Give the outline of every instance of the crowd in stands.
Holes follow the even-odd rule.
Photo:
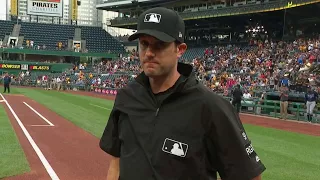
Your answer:
[[[239,84],[245,89],[244,93],[246,97],[252,97],[252,91],[256,89],[269,90],[278,90],[282,83],[289,87],[294,91],[299,92],[304,91],[306,86],[315,86],[320,79],[319,75],[310,73],[309,69],[317,65],[320,58],[320,38],[313,39],[298,39],[292,42],[255,41],[248,46],[241,47],[237,46],[215,46],[204,49],[203,53],[193,59],[181,59],[180,61],[192,64],[194,67],[195,73],[199,80],[209,88],[216,92],[223,93],[230,96],[231,89],[235,84]],[[119,88],[123,87],[141,71],[137,52],[133,50],[131,54],[127,57],[123,57],[118,60],[110,60],[102,61],[91,66],[91,71],[84,73],[88,64],[81,64],[74,69],[78,77],[75,83],[108,88]]]
[[[130,57],[124,57],[116,61],[102,61],[99,63],[93,66],[94,71],[103,73],[107,72],[113,74],[111,73],[120,72],[136,72],[140,71],[140,67],[139,62],[137,59],[133,59]]]
[[[288,86],[292,91],[299,92],[304,91],[306,86],[315,86],[320,80],[319,74],[310,72],[310,68],[316,67],[320,59],[320,37],[312,39],[298,39],[292,42],[254,41],[246,46],[214,46],[203,49],[203,53],[193,59],[180,59],[180,61],[192,64],[194,67],[195,73],[199,80],[212,90],[226,95],[230,95],[231,90],[235,84],[240,84],[248,98],[252,96],[252,91],[256,89],[269,90],[269,91],[278,90],[282,83]],[[122,88],[131,80],[139,74],[141,70],[138,58],[138,54],[134,49],[128,57],[122,57],[117,60],[108,60],[102,61],[93,65],[81,64],[70,71],[61,76],[62,82],[67,80],[67,84],[85,85],[93,87],[118,88]],[[66,79],[72,70],[76,78]]]
[[[295,91],[302,91],[301,87],[310,86],[314,86],[319,79],[319,75],[312,74],[308,71],[312,66],[316,66],[320,58],[320,38],[305,40],[300,38],[293,42],[280,42],[264,41],[266,42],[257,41],[249,47],[238,47],[232,46],[207,48],[204,53],[204,57],[195,58],[192,63],[195,67],[198,78],[210,88],[215,91],[221,91],[226,93],[236,84],[240,84],[249,91],[255,88],[260,88],[272,90],[278,90],[281,84],[289,86]]]
[[[257,41],[253,41],[250,45],[241,47],[237,46],[215,46],[206,48],[200,56],[193,59],[181,59],[180,61],[192,64],[199,80],[214,91],[222,93],[229,94],[232,88],[236,84],[240,84],[247,94],[247,97],[253,89],[274,90],[278,90],[282,83],[286,85],[293,91],[300,92],[304,91],[304,87],[309,86],[315,86],[320,79],[320,75],[316,74],[310,73],[309,69],[316,66],[320,59],[320,38],[313,39],[298,39],[292,42]],[[141,70],[139,64],[137,52],[133,51],[131,57],[124,57],[116,61],[111,61],[101,62],[93,66],[94,72],[114,74],[121,72],[127,72],[127,75],[119,76],[120,80],[127,79],[133,75],[137,75]],[[111,84],[110,81],[104,86],[107,87]],[[120,81],[116,77],[113,81]]]

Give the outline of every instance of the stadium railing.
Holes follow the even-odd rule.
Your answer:
[[[280,101],[276,100],[263,100],[259,98],[253,98],[249,99],[243,99],[241,105],[241,112],[244,113],[264,116],[276,118],[280,118]],[[287,119],[289,119],[299,121],[306,121],[306,108],[305,103],[295,102],[290,102],[288,103],[287,114]],[[103,94],[108,95],[116,95],[118,90],[119,89],[113,88],[95,87],[91,86],[90,91],[92,91],[95,93]],[[314,112],[313,122],[320,123],[320,112],[318,107],[315,107]],[[231,103],[232,101],[232,97],[224,96],[223,97]]]
[[[251,99],[243,99],[241,103],[241,112],[243,113],[247,113],[256,115],[269,116],[267,117],[279,118],[280,116],[280,101],[274,100],[262,100],[259,98],[253,98]],[[305,103],[293,102],[289,102],[287,111],[288,109],[287,119],[295,120],[300,121],[306,121],[306,108]],[[313,116],[314,122],[320,123],[320,112],[317,107],[314,110],[314,118]],[[232,101],[232,97],[222,96],[231,103]]]

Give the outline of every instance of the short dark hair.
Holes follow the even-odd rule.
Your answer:
[[[175,42],[174,40],[175,45],[178,46],[183,43],[179,42],[181,41],[176,40]]]

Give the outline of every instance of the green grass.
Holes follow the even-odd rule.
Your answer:
[[[254,147],[262,161],[266,165],[267,169],[263,175],[263,180],[299,180],[303,179],[308,180],[317,180],[320,176],[320,137],[317,137],[284,131],[249,125],[245,125],[245,127],[249,137],[252,141]],[[112,101],[90,97],[69,94],[61,92],[30,89],[17,89],[18,93],[21,93],[35,100],[51,109],[75,124],[99,138],[100,138],[106,124],[110,111],[105,109],[94,106],[92,104],[111,109],[113,104]]]
[[[0,178],[17,175],[20,174],[31,171],[30,170],[29,165],[15,133],[8,118],[3,106],[1,104],[0,106]]]
[[[71,121],[71,122],[97,137],[101,137],[103,131],[106,124],[113,105],[113,101],[109,101],[104,99],[76,95],[54,91],[48,91],[36,89],[30,89],[22,88],[17,90],[18,91],[28,97],[44,105],[58,114]]]
[[[269,128],[265,128],[249,125],[245,125],[246,130],[253,144],[255,149],[258,153],[261,158],[267,169],[264,174],[264,179],[289,180],[287,179],[294,180],[304,179],[309,180],[315,180],[319,179],[320,175],[320,150],[320,137],[312,136],[289,132]]]
[[[20,87],[19,89],[14,87],[10,86],[10,94],[20,94]],[[0,92],[3,93],[4,89],[4,88],[1,84],[0,88]],[[8,92],[4,93],[7,94],[7,93]]]

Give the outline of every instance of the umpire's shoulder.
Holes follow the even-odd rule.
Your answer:
[[[218,94],[214,92],[207,88],[203,88],[202,92],[204,101],[206,105],[206,106],[211,112],[212,113],[233,114],[234,114],[234,109],[230,102],[221,95]]]
[[[115,97],[114,105],[116,106],[122,104],[124,104],[125,100],[124,99],[124,93],[125,89],[123,88],[121,88],[117,90],[117,93]]]
[[[131,99],[129,98],[132,97],[132,93],[136,90],[137,90],[138,85],[139,86],[137,82],[133,81],[134,82],[129,82],[125,87],[118,89],[117,94],[115,100],[115,104],[123,104]]]

